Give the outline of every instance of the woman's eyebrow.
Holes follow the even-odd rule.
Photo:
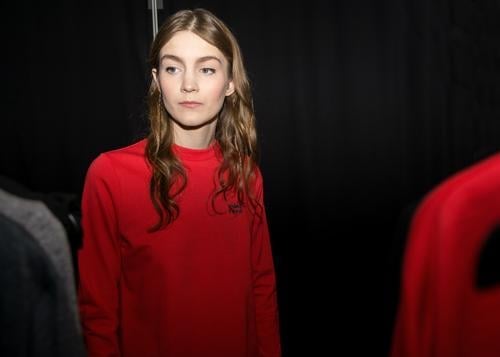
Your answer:
[[[222,64],[222,60],[215,56],[205,56],[197,59],[196,62],[201,63],[201,62],[205,62],[211,60],[215,60]]]
[[[160,62],[162,62],[167,59],[169,59],[180,63],[184,63],[184,62],[180,57],[170,54],[165,54],[160,58]],[[196,58],[196,63],[200,63],[205,62],[211,60],[215,60],[222,64],[222,60],[215,56],[204,56],[197,59]]]

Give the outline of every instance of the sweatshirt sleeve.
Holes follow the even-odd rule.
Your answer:
[[[281,349],[279,323],[279,315],[277,301],[275,271],[268,227],[264,203],[262,177],[258,171],[256,186],[256,198],[260,205],[260,217],[256,217],[254,229],[254,235],[252,249],[252,257],[253,289],[256,307],[256,317],[259,352],[259,357],[277,357],[281,356]]]
[[[119,184],[109,158],[104,154],[98,157],[89,167],[85,181],[82,199],[82,215],[83,245],[78,254],[79,274],[79,306],[84,337],[89,357],[106,356],[120,356],[117,334],[118,330],[118,289],[120,270],[120,253],[118,241],[117,204]]]

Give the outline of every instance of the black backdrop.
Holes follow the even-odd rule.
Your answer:
[[[159,15],[160,21],[179,8],[202,6],[213,11],[232,28],[240,42],[253,85],[265,183],[266,201],[278,276],[278,289],[285,356],[331,355],[346,348],[349,356],[368,350],[372,356],[387,354],[397,298],[398,272],[406,224],[413,208],[425,193],[449,175],[500,149],[500,0],[443,0],[231,1],[166,1]],[[152,35],[151,17],[145,1],[29,1],[2,3],[3,67],[2,124],[0,134],[0,172],[37,191],[81,193],[86,167],[99,152],[128,144],[145,134],[144,102],[149,76],[145,62]]]

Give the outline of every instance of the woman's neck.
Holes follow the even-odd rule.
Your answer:
[[[214,139],[215,135],[216,121],[213,122],[198,128],[184,128],[180,126],[174,122],[174,143],[179,146],[188,148],[197,149],[203,149],[208,148]]]

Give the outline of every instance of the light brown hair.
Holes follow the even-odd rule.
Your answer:
[[[230,191],[236,192],[240,204],[244,203],[245,197],[249,198],[251,207],[258,208],[259,204],[253,197],[252,185],[255,175],[257,156],[257,143],[254,111],[250,85],[248,80],[239,46],[234,36],[227,26],[212,13],[204,9],[182,10],[170,16],[160,28],[152,44],[149,56],[149,62],[151,69],[159,70],[160,50],[178,31],[191,31],[221,51],[229,64],[229,78],[234,82],[235,92],[226,98],[217,120],[215,138],[219,143],[223,157],[222,163],[217,173],[217,188],[212,198],[212,204],[217,196],[224,195]],[[159,88],[152,78],[148,95],[148,110],[150,129],[147,139],[146,154],[148,161],[152,168],[152,177],[150,183],[150,195],[154,206],[159,216],[158,223],[150,229],[155,232],[173,222],[178,216],[180,211],[175,199],[186,186],[187,176],[181,163],[172,151],[173,137],[173,128],[172,119],[164,106]]]

